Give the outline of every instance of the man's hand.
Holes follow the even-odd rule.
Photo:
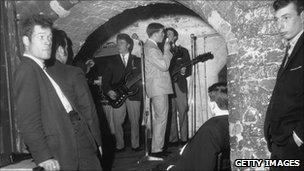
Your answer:
[[[171,46],[167,37],[164,45],[164,51],[170,51]]]
[[[303,143],[301,140],[293,130],[293,138],[298,147],[300,147]]]
[[[91,59],[90,59],[86,61],[85,64],[87,68],[86,72],[87,74],[90,70],[95,64],[95,62]]]
[[[100,154],[101,157],[102,155],[102,147],[100,146],[98,147]]]
[[[47,160],[43,162],[38,164],[38,165],[42,167],[47,171],[51,171],[60,170],[60,167],[58,161],[54,159],[51,159]]]
[[[180,74],[183,76],[185,75],[186,71],[186,67],[182,67],[181,70]]]
[[[117,95],[115,91],[111,90],[107,93],[109,97],[113,100],[115,100]]]

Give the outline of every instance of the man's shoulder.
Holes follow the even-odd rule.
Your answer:
[[[157,47],[155,44],[155,43],[148,39],[145,43],[144,46],[147,48],[153,48]]]
[[[178,46],[178,50],[182,52],[184,55],[185,53],[189,54],[189,53],[188,49],[180,45]]]
[[[58,61],[56,61],[54,65],[50,67],[49,66],[49,71],[55,70],[55,71],[63,74],[67,74],[69,75],[73,73],[77,74],[78,73],[83,72],[80,67],[78,67],[70,65],[64,64]]]
[[[34,66],[37,65],[37,67],[39,67],[37,63],[36,65],[35,63],[36,62],[31,59],[26,57],[20,57],[21,62],[20,63],[17,67],[16,69],[16,73],[20,72],[31,71],[29,70],[34,70]]]

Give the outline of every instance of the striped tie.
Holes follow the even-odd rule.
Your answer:
[[[289,59],[289,55],[288,52],[290,48],[291,47],[289,43],[288,43],[286,47],[285,53],[283,61],[284,65],[283,66],[285,67]]]

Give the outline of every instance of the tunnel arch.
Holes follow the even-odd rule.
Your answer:
[[[54,23],[55,27],[65,30],[68,35],[71,39],[73,43],[74,54],[77,54],[88,36],[96,29],[100,26],[104,24],[110,19],[128,9],[133,9],[142,6],[146,6],[152,4],[160,3],[169,4],[175,4],[177,3],[191,10],[197,14],[217,32],[226,40],[227,46],[228,54],[233,54],[237,53],[234,49],[236,43],[236,39],[234,35],[231,30],[231,24],[220,16],[219,12],[215,9],[212,8],[212,2],[206,1],[193,1],[171,0],[153,0],[151,1],[82,1],[74,6],[70,9],[70,13],[67,17],[58,18]]]

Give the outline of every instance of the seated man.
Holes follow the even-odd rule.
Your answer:
[[[203,170],[209,171],[216,170],[230,170],[230,147],[229,138],[228,115],[228,106],[227,87],[226,83],[217,83],[211,86],[210,86],[208,90],[211,102],[210,105],[212,112],[214,112],[215,116],[204,123],[197,132],[194,136],[185,147],[181,150],[181,157],[178,161],[175,166],[170,166],[166,169],[172,171],[189,170],[193,171],[198,170],[202,171]],[[222,156],[220,158],[225,160],[221,160],[221,167],[217,166],[218,162],[218,156]]]

